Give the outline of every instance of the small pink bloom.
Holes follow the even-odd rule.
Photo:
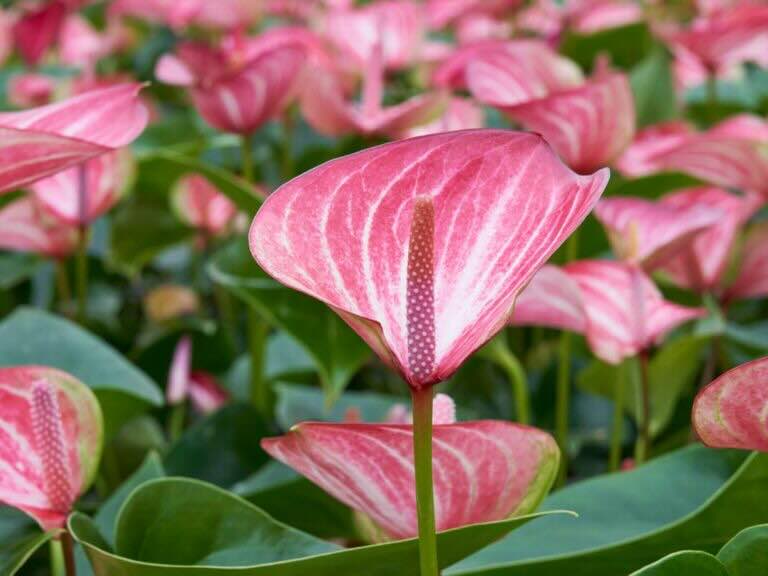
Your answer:
[[[166,389],[166,400],[169,405],[174,405],[179,404],[185,401],[189,394],[192,357],[192,339],[188,336],[183,336],[178,342],[173,355],[168,377]]]
[[[37,106],[41,106],[49,103],[52,99],[55,88],[55,82],[52,77],[36,73],[26,73],[13,76],[8,82],[7,90],[9,102],[17,107],[22,108]]]
[[[587,328],[587,317],[579,284],[560,268],[552,265],[545,265],[536,274],[520,295],[515,304],[510,323],[517,326],[534,325],[569,330],[578,333],[584,333]]]
[[[193,371],[190,376],[188,396],[193,406],[199,413],[206,414],[216,411],[229,401],[230,395],[228,391],[220,385],[218,381],[209,373],[201,371]]]
[[[643,14],[641,5],[633,1],[611,0],[583,0],[579,2],[568,3],[568,22],[572,30],[584,35],[593,34],[607,29],[626,26],[643,20]]]
[[[99,156],[75,167],[38,181],[31,185],[30,189],[40,205],[63,222],[73,226],[87,226],[114,206],[132,184],[134,168],[134,163],[132,155],[128,147]]]
[[[681,251],[700,233],[716,224],[725,216],[719,207],[705,203],[670,201],[654,201],[633,197],[612,197],[601,200],[595,210],[595,216],[605,228],[614,251],[619,258],[630,263],[641,265],[647,270],[653,270]]]
[[[500,130],[470,130],[419,137],[372,148],[327,163],[288,182],[268,197],[250,227],[250,247],[262,268],[282,282],[326,302],[366,340],[372,348],[416,390],[447,379],[469,355],[495,335],[507,322],[517,295],[546,260],[590,212],[608,181],[607,169],[586,177],[575,174],[563,165],[538,135]]]
[[[457,97],[452,97],[442,115],[434,121],[414,127],[408,131],[408,136],[411,137],[452,131],[479,128],[483,128],[485,119],[484,111],[471,100]]]
[[[137,84],[122,84],[99,90],[94,90],[69,99],[42,107],[18,112],[0,113],[0,167],[0,193],[10,191],[105,153],[127,145],[143,131],[148,119],[147,108],[139,101],[138,94],[141,86]]]
[[[110,6],[110,14],[114,16],[122,16],[126,15],[158,23],[164,23],[175,29],[180,29],[190,26],[228,30],[250,27],[257,19],[260,13],[261,3],[250,0],[220,0],[215,3],[204,0],[115,0]]]
[[[662,269],[677,285],[700,292],[714,291],[719,292],[722,288],[729,258],[737,235],[744,224],[756,211],[763,202],[756,195],[740,196],[712,186],[689,189],[664,196],[661,203],[679,207],[708,206],[720,211],[721,215],[715,223],[686,243],[676,256],[665,263]]]
[[[738,263],[738,272],[735,280],[726,290],[723,296],[724,300],[729,301],[741,299],[764,297],[768,294],[768,222],[759,222],[750,229],[740,253]]]
[[[44,530],[51,531],[63,528],[77,498],[89,487],[97,472],[103,437],[102,416],[98,402],[92,392],[82,383],[67,373],[52,368],[37,366],[19,366],[0,369],[0,467],[4,471],[0,476],[0,502],[19,509],[34,518]]]
[[[175,55],[166,54],[158,62],[156,72],[157,78],[168,84],[188,87],[196,109],[209,124],[223,131],[241,134],[250,134],[281,112],[291,96],[297,83],[306,58],[306,51],[300,43],[278,45],[264,50],[259,44],[259,39],[253,40],[227,38],[218,48],[199,42],[188,42],[180,44]]]
[[[206,234],[219,235],[228,229],[237,213],[236,206],[212,184],[204,176],[197,174],[190,174],[182,177],[174,186],[172,193],[172,201],[175,211],[179,218],[192,227],[197,229]]]
[[[427,0],[427,11],[432,28],[441,28],[450,23],[473,14],[502,15],[509,12],[516,7],[522,4],[523,0]]]
[[[56,43],[68,11],[67,1],[61,0],[50,0],[34,6],[20,15],[14,26],[13,34],[17,48],[22,57],[28,65],[33,66],[37,65],[45,55],[48,50]]]
[[[768,407],[768,358],[761,358],[733,368],[716,379],[699,393],[694,404],[692,414],[693,425],[699,437],[706,445],[717,448],[733,448],[768,452],[768,429],[765,418]]]
[[[452,400],[444,396],[435,400],[435,419],[433,431],[433,462],[436,526],[439,531],[474,523],[493,521],[531,512],[547,492],[557,472],[559,457],[557,445],[548,433],[508,422],[490,420],[455,423]],[[295,426],[284,436],[262,440],[262,447],[275,458],[290,466],[335,497],[354,509],[367,515],[392,538],[408,538],[417,535],[411,424],[382,424],[305,422]]]
[[[62,259],[74,252],[77,244],[77,231],[75,227],[70,226],[50,215],[32,198],[24,197],[8,204],[0,209],[0,248],[8,250],[33,253],[56,259]]]
[[[461,18],[456,25],[456,34],[460,44],[470,44],[490,40],[504,40],[511,37],[513,29],[512,24],[507,20],[495,18],[491,15],[479,13],[474,13]]]
[[[645,128],[638,132],[633,142],[618,159],[616,166],[619,171],[626,176],[633,178],[645,176],[661,170],[661,159],[667,151],[674,149],[694,133],[693,127],[682,121],[670,121]]]
[[[110,54],[115,48],[119,39],[114,28],[103,33],[98,31],[84,18],[76,14],[67,17],[62,27],[59,50],[59,58],[62,64],[91,71],[100,59]]]
[[[627,358],[649,349],[669,331],[687,321],[704,316],[707,312],[701,308],[689,308],[666,301],[651,280],[637,267],[622,262],[610,261],[587,260],[570,263],[563,270],[579,285],[587,317],[586,337],[594,354],[606,363],[617,364]]]

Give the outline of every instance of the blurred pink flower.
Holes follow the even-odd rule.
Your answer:
[[[669,121],[644,128],[637,133],[634,140],[615,163],[618,170],[626,176],[633,178],[646,176],[661,170],[659,159],[669,150],[673,150],[695,132],[694,128],[685,122],[677,121]]]
[[[230,395],[228,391],[220,385],[212,375],[205,371],[192,371],[192,341],[190,337],[185,335],[179,341],[174,351],[166,388],[166,400],[169,405],[177,405],[189,400],[198,412],[205,414],[215,411],[228,402]]]
[[[48,0],[39,3],[27,4],[19,16],[14,26],[13,33],[15,44],[22,57],[28,65],[35,66],[40,62],[50,48],[58,41],[64,21],[70,8],[67,0]]]
[[[172,28],[179,29],[191,26],[228,30],[247,28],[259,18],[261,11],[261,3],[250,0],[219,0],[215,3],[204,0],[116,0],[109,5],[110,16],[122,16],[126,15],[153,22],[166,24]]]
[[[78,234],[76,228],[60,221],[45,211],[32,197],[23,197],[0,208],[0,248],[7,250],[32,253],[55,259],[64,259],[74,252],[77,246]]]
[[[35,73],[25,73],[13,76],[9,79],[7,87],[8,101],[15,106],[21,108],[40,106],[47,104],[52,100],[55,88],[55,80],[51,76]]]
[[[439,394],[434,401],[433,454],[436,526],[439,531],[474,523],[498,520],[531,512],[547,493],[557,473],[560,451],[551,436],[545,432],[510,422],[485,420],[456,423],[452,399]],[[368,517],[390,537],[396,539],[414,537],[417,532],[416,508],[411,424],[330,423],[305,422],[296,425],[284,436],[261,440],[262,447],[275,458],[293,468],[342,502]]]
[[[507,14],[517,7],[523,4],[523,0],[427,0],[427,12],[431,26],[436,29],[444,27],[448,24],[472,15],[483,15],[498,16]]]
[[[567,330],[578,333],[585,333],[587,328],[587,317],[581,291],[577,282],[573,279],[562,269],[553,265],[545,265],[539,270],[516,300],[510,324],[518,326],[532,325]]]
[[[411,137],[458,130],[481,128],[483,127],[485,118],[484,111],[471,100],[458,97],[452,97],[449,101],[444,111],[438,118],[431,122],[417,126],[409,130],[407,136]]]
[[[236,207],[229,198],[223,194],[203,176],[198,174],[189,174],[180,178],[174,186],[171,195],[173,207],[177,215],[183,222],[207,235],[218,235],[224,233],[231,225],[237,213]]]
[[[759,222],[752,226],[748,231],[742,248],[738,253],[736,277],[726,289],[722,296],[722,300],[727,303],[734,300],[764,297],[768,295],[768,222]]]

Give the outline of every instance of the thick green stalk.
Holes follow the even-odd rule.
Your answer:
[[[558,354],[558,361],[555,414],[556,424],[555,431],[556,437],[562,456],[558,479],[558,484],[562,485],[567,477],[569,422],[570,400],[570,386],[571,352],[572,336],[570,332],[563,331],[560,336]]]
[[[620,466],[622,453],[624,418],[624,401],[626,364],[622,364],[619,368],[619,377],[614,389],[614,409],[613,416],[609,458],[609,470],[612,472],[618,471]]]
[[[55,272],[58,300],[60,308],[67,305],[71,299],[71,292],[68,275],[65,262],[58,259],[55,264]]]
[[[173,443],[177,441],[184,431],[184,424],[186,416],[186,403],[182,401],[171,407],[171,410],[168,423],[168,434],[170,442]]]
[[[432,397],[431,388],[422,390],[415,390],[412,395],[413,409],[413,440],[415,471],[417,509],[419,536],[419,547],[421,576],[439,576],[435,523],[433,486],[432,461]]]
[[[88,254],[89,232],[87,227],[83,226],[79,228],[76,261],[77,295],[77,319],[81,324],[85,322],[87,311],[88,275]]]
[[[504,333],[501,333],[488,344],[486,352],[491,359],[504,370],[510,382],[514,401],[514,409],[512,413],[516,414],[519,423],[527,424],[530,420],[530,400],[525,369],[513,352],[508,347]]]
[[[637,465],[642,464],[647,458],[649,454],[651,438],[650,437],[650,387],[648,367],[648,357],[646,353],[641,352],[636,359],[635,373],[637,382],[638,404],[639,413],[638,414],[638,435],[635,448],[635,460]]]
[[[254,168],[252,155],[251,136],[249,135],[243,135],[241,139],[241,159],[242,177],[248,182],[252,183],[254,178]]]
[[[270,415],[271,399],[267,381],[264,377],[264,363],[266,342],[268,331],[268,326],[256,311],[249,307],[247,312],[248,344],[250,359],[250,394],[252,402],[259,412],[267,419]]]
[[[66,570],[64,558],[64,554],[62,548],[62,544],[60,540],[53,537],[49,542],[50,566],[51,576],[66,576]]]

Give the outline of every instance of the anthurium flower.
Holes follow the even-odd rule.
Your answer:
[[[521,0],[428,0],[427,5],[427,12],[429,16],[430,22],[433,28],[441,28],[449,23],[471,14],[479,13],[493,15],[502,15],[523,3]]]
[[[0,209],[0,248],[7,250],[33,253],[55,259],[64,259],[75,251],[78,239],[78,233],[77,228],[60,221],[45,210],[32,198],[24,197],[8,204]]]
[[[466,98],[452,97],[449,101],[442,114],[436,119],[431,122],[414,127],[407,132],[409,137],[425,135],[458,130],[483,128],[485,120],[484,111],[471,100]]]
[[[768,223],[760,222],[751,227],[738,257],[738,271],[735,279],[724,292],[722,299],[727,302],[735,300],[762,297],[768,295]]]
[[[52,99],[55,87],[54,79],[50,76],[36,73],[27,73],[13,76],[8,82],[7,89],[8,99],[10,103],[17,107],[22,108],[34,106],[41,106],[49,103]]]
[[[63,0],[53,0],[40,3],[24,11],[15,24],[13,32],[15,43],[19,52],[26,63],[31,66],[37,65],[47,52],[58,40],[63,23],[69,10],[68,3]]]
[[[577,282],[563,270],[553,265],[545,265],[536,274],[520,295],[516,302],[510,323],[514,325],[535,325],[567,330],[583,334],[587,328],[587,316],[581,290]]]
[[[552,437],[543,431],[510,422],[489,420],[455,422],[452,405],[443,397],[435,404],[433,426],[433,464],[436,523],[437,530],[444,530],[474,523],[498,520],[533,511],[550,488],[558,470],[559,450]],[[367,516],[391,538],[408,538],[417,535],[417,522],[412,444],[413,430],[411,424],[382,424],[305,422],[295,425],[285,436],[262,439],[261,445],[270,455],[296,470],[339,500]]]
[[[733,448],[768,452],[768,431],[765,420],[765,415],[768,404],[768,387],[766,383],[768,376],[768,358],[761,358],[738,366],[721,375],[699,393],[694,403],[692,414],[693,425],[700,439],[708,446],[719,448]]]
[[[505,19],[495,17],[491,15],[479,13],[472,13],[461,18],[457,23],[455,27],[455,32],[459,43],[463,45],[476,43],[491,40],[504,40],[510,38],[513,33],[512,23]]]
[[[271,46],[267,49],[260,45],[258,39],[250,40],[237,36],[226,38],[219,47],[200,42],[187,42],[179,44],[175,55],[167,54],[160,59],[155,70],[157,78],[165,83],[189,88],[195,108],[207,122],[219,130],[241,134],[250,134],[282,111],[298,82],[306,57],[305,48],[299,43]]]
[[[168,377],[166,389],[166,399],[168,404],[173,405],[183,402],[187,397],[188,393],[192,359],[192,341],[190,337],[185,335],[179,340],[174,351]]]
[[[128,15],[151,22],[166,24],[172,28],[179,29],[194,25],[206,28],[229,30],[240,28],[248,28],[259,16],[262,3],[249,0],[222,0],[214,4],[205,0],[115,0],[109,7],[111,15],[116,16]]]
[[[382,135],[392,137],[399,137],[415,126],[427,123],[435,118],[443,111],[447,99],[445,95],[440,93],[424,93],[393,106],[382,106],[385,79],[382,58],[381,46],[379,45],[365,70],[360,104],[347,101],[341,84],[336,74],[330,70],[319,68],[314,70],[307,78],[302,89],[301,106],[305,119],[314,129],[323,134],[333,136],[347,134]]]
[[[216,411],[227,403],[230,398],[230,393],[218,382],[214,376],[207,372],[201,371],[193,371],[190,375],[189,391],[188,395],[191,403],[195,410],[202,414],[207,414]]]
[[[229,198],[223,194],[201,174],[188,174],[179,179],[172,189],[172,205],[179,218],[188,225],[199,230],[206,235],[219,235],[228,229],[237,213],[236,207]]]
[[[0,369],[0,490],[0,502],[23,511],[33,517],[45,531],[62,529],[76,499],[89,487],[97,472],[103,437],[102,415],[98,402],[89,388],[69,374],[52,368],[37,366],[19,366]]]
[[[615,72],[600,72],[580,86],[555,92],[542,97],[512,105],[496,105],[500,110],[527,129],[541,134],[571,168],[580,173],[590,172],[615,160],[632,140],[635,128],[635,111],[633,95],[626,74]],[[469,89],[474,93],[472,84]]]
[[[634,197],[612,197],[601,200],[595,210],[595,215],[605,228],[614,251],[619,258],[629,262],[642,265],[646,269],[651,270],[657,267],[686,247],[696,235],[718,223],[725,215],[718,205],[701,202],[682,202],[674,200],[653,201]]]
[[[661,200],[662,204],[679,207],[708,206],[720,211],[721,217],[713,224],[684,244],[674,257],[664,263],[662,269],[677,285],[700,292],[720,292],[724,283],[724,279],[735,240],[745,222],[755,213],[762,203],[761,199],[755,195],[740,196],[715,187],[698,187],[667,195]]]
[[[666,301],[651,279],[636,266],[616,261],[584,260],[565,265],[564,270],[579,286],[587,318],[586,338],[594,354],[604,361],[613,364],[618,364],[625,358],[632,357],[656,344],[666,333],[683,323],[705,315],[706,311],[702,308],[690,308]]]
[[[192,371],[192,341],[190,337],[185,335],[179,341],[174,351],[166,389],[166,399],[168,404],[172,406],[178,405],[190,400],[195,409],[201,413],[208,413],[216,410],[227,402],[230,396],[227,390],[222,387],[211,374],[203,371]]]
[[[675,149],[695,132],[694,128],[685,122],[677,121],[670,121],[650,126],[639,131],[631,145],[624,151],[615,164],[617,169],[623,174],[632,178],[642,177],[662,170],[661,159],[667,151]]]
[[[113,52],[119,46],[120,36],[120,30],[117,26],[117,20],[112,20],[103,32],[98,31],[83,17],[77,14],[72,14],[66,18],[63,24],[60,37],[58,55],[62,64],[84,70],[88,72],[92,71],[99,60]]]
[[[122,84],[102,89],[94,90],[54,104],[19,112],[0,113],[0,134],[2,141],[0,148],[0,193],[15,189],[89,159],[127,145],[143,131],[148,119],[147,108],[138,100],[139,84]]]
[[[59,220],[73,226],[87,226],[115,205],[131,186],[135,169],[133,157],[129,149],[125,148],[108,153],[34,183],[30,188],[39,205],[51,213]]]
[[[608,181],[607,169],[585,177],[568,170],[538,135],[499,130],[469,130],[426,136],[387,144],[332,161],[298,177],[271,194],[257,214],[250,229],[250,249],[261,266],[281,282],[316,297],[334,308],[371,346],[379,356],[417,390],[447,379],[471,353],[488,341],[507,323],[515,298],[537,270],[590,212]]]

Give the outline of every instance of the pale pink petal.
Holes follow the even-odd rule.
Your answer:
[[[501,15],[510,11],[514,8],[522,4],[523,0],[427,0],[427,11],[430,23],[433,28],[441,28],[451,22],[471,14],[478,14]]]
[[[551,265],[546,265],[539,270],[528,285],[523,291],[515,303],[511,324],[521,326],[526,325],[543,326],[568,330],[582,334],[586,330],[587,320],[584,305],[578,284],[567,274],[558,267]]]
[[[62,26],[68,10],[66,3],[62,0],[53,0],[33,7],[21,15],[15,24],[13,34],[16,46],[25,62],[31,66],[38,64],[48,51],[58,39]]]
[[[700,392],[695,401],[692,414],[693,425],[698,435],[706,445],[718,448],[733,448],[768,452],[768,358],[763,358],[737,366],[723,374]]]
[[[171,191],[172,205],[179,218],[192,227],[213,235],[222,233],[229,227],[237,213],[236,207],[229,198],[224,195],[202,175],[196,174],[188,174],[179,179]]]
[[[719,222],[726,214],[718,207],[710,204],[667,201],[654,201],[633,197],[610,197],[599,202],[595,210],[595,216],[605,228],[614,251],[619,258],[632,263],[642,264],[645,269],[651,270],[663,264],[685,248],[695,236]]]
[[[489,40],[503,40],[511,37],[513,32],[512,24],[508,21],[503,19],[499,19],[487,14],[477,13],[472,13],[460,19],[456,26],[456,34],[460,44],[469,44]]]
[[[251,251],[264,269],[280,281],[328,303],[367,340],[380,356],[413,384],[408,358],[406,310],[406,278],[411,221],[416,198],[426,198],[435,204],[434,275],[435,352],[434,381],[446,379],[476,349],[492,337],[507,322],[515,298],[537,270],[591,210],[607,182],[607,170],[586,177],[574,174],[558,160],[549,147],[536,135],[500,130],[470,130],[420,137],[387,144],[334,160],[292,180],[270,195],[255,218],[250,231]]]
[[[67,17],[63,25],[60,36],[59,57],[62,63],[69,66],[83,68],[90,71],[100,59],[110,54],[114,46],[114,38],[107,34],[103,34],[94,29],[86,19],[75,14]]]
[[[624,152],[615,163],[618,170],[624,175],[634,178],[645,176],[662,170],[662,164],[660,160],[667,151],[675,148],[688,138],[694,131],[690,125],[684,122],[676,121],[671,121],[648,127],[638,132],[633,142]]]
[[[198,371],[193,371],[190,375],[188,395],[191,402],[197,411],[205,414],[216,411],[229,401],[230,395],[228,391],[218,383],[216,379],[209,373]]]
[[[586,260],[568,264],[564,268],[565,272],[577,282],[581,292],[587,316],[587,339],[594,354],[603,361],[614,364],[648,349],[657,342],[668,332],[683,323],[706,314],[705,309],[685,307],[666,301],[651,280],[637,266],[615,261]]]
[[[166,400],[169,405],[175,405],[185,401],[189,393],[192,356],[192,339],[188,336],[183,336],[178,342],[173,355],[172,362],[170,367],[166,389]]]
[[[589,35],[607,29],[626,26],[643,20],[643,13],[641,5],[632,1],[608,0],[600,0],[576,3],[577,8],[571,12],[569,21],[572,29],[580,34]]]
[[[663,265],[663,270],[677,285],[700,292],[718,290],[722,283],[735,238],[742,226],[762,204],[762,200],[755,195],[739,196],[719,188],[703,187],[689,189],[664,196],[661,203],[684,208],[698,205],[713,207],[721,212],[721,216],[716,223],[697,235],[674,257]]]
[[[113,152],[107,153],[88,161],[77,167],[71,168],[44,179],[38,181],[31,185],[31,190],[40,205],[63,222],[73,226],[80,225],[88,225],[110,209],[123,195],[132,182],[134,167],[133,158],[129,149],[125,148]]]
[[[547,97],[518,105],[502,108],[512,119],[520,123],[527,129],[541,134],[571,168],[578,172],[590,172],[615,160],[631,142],[635,128],[635,111],[633,95],[626,75],[618,73],[611,73],[598,78],[593,78],[580,87],[560,92]]]
[[[725,297],[728,300],[763,297],[768,295],[768,222],[761,222],[754,225],[748,234],[740,255],[738,274],[731,286],[726,290]]]
[[[557,471],[558,449],[553,439],[545,432],[508,422],[487,420],[434,426],[433,432],[433,464],[436,525],[440,531],[473,523],[493,521],[532,511],[550,486]],[[285,436],[261,440],[263,448],[274,457],[295,469],[342,502],[367,515],[393,538],[409,538],[417,534],[414,486],[412,427],[407,425],[361,424],[328,424],[311,422],[297,425]]]
[[[106,152],[127,145],[142,132],[148,120],[148,112],[137,96],[141,86],[137,84],[122,84],[107,88],[96,90],[53,104],[21,112],[0,113],[0,193],[15,189]]]
[[[20,509],[34,518],[44,530],[55,530],[63,527],[76,499],[87,489],[97,472],[102,441],[102,417],[98,402],[92,392],[83,384],[70,375],[52,368],[35,366],[0,367],[0,502]]]
[[[8,250],[33,253],[57,259],[65,258],[75,251],[77,243],[77,229],[51,217],[31,198],[25,197],[10,203],[0,209],[0,248]]]
[[[425,135],[458,130],[481,128],[484,126],[484,111],[470,100],[453,96],[449,101],[445,111],[434,121],[414,127],[407,132],[409,137]]]

